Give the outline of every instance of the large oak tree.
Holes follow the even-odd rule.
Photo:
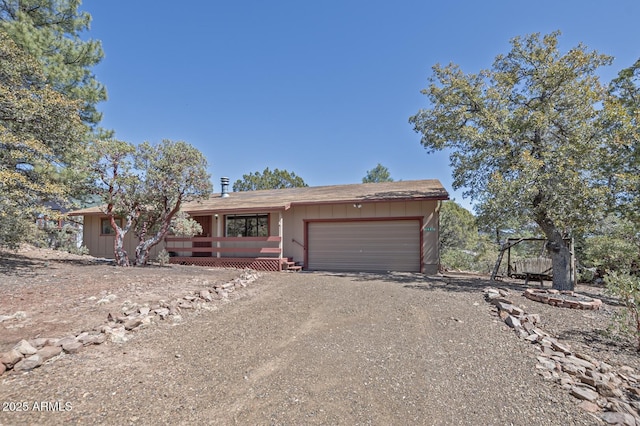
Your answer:
[[[150,250],[164,238],[184,203],[206,198],[212,193],[212,186],[207,169],[207,161],[201,152],[186,142],[165,140],[155,146],[146,142],[135,147],[129,143],[115,140],[95,142],[94,170],[97,174],[99,184],[104,202],[103,211],[109,218],[116,233],[114,249],[117,265],[130,266],[129,254],[123,248],[125,234],[131,230],[135,234],[137,242],[134,265],[141,266],[148,264]],[[122,219],[121,225],[117,219]]]
[[[114,231],[114,253],[116,264],[120,266],[130,266],[129,256],[124,246],[124,238],[134,224],[140,213],[140,205],[143,201],[143,188],[140,176],[133,168],[136,149],[134,145],[124,141],[114,140],[99,140],[92,143],[92,149],[95,156],[92,163],[92,167],[96,177],[99,194],[104,202],[102,210],[107,216]]]
[[[492,67],[474,74],[464,74],[457,65],[434,66],[429,86],[423,91],[431,105],[410,118],[415,130],[422,134],[421,144],[429,151],[449,149],[455,188],[466,188],[465,195],[477,200],[479,214],[491,215],[495,223],[506,222],[505,218],[519,218],[521,223],[534,221],[549,241],[548,247],[553,263],[553,287],[562,290],[574,288],[570,273],[571,252],[562,239],[596,222],[604,212],[607,197],[606,180],[598,166],[603,147],[609,137],[606,116],[607,90],[599,81],[595,71],[611,62],[611,58],[579,45],[562,54],[558,48],[559,32],[542,36],[538,34],[513,38],[508,54],[497,56]]]

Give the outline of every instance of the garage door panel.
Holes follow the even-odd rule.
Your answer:
[[[375,271],[420,271],[420,225],[418,220],[390,220],[387,221],[310,222],[308,226],[308,269],[317,270]]]

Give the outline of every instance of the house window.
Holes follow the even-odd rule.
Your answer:
[[[109,218],[103,218],[101,219],[100,230],[100,234],[103,235],[115,235],[115,231],[111,225],[110,220]],[[122,219],[120,218],[116,218],[115,220],[118,226],[122,228]]]
[[[269,214],[257,214],[255,215],[228,215],[225,217],[226,221],[226,237],[265,237],[269,235],[268,223],[269,223]]]

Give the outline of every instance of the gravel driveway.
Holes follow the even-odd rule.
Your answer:
[[[122,345],[104,344],[60,359],[28,373],[4,376],[0,385],[0,400],[30,403],[30,412],[0,412],[0,424],[157,424],[286,425],[320,424],[345,425],[431,425],[460,424],[517,425],[600,424],[595,418],[580,410],[569,395],[543,379],[536,371],[535,351],[497,321],[482,296],[481,288],[447,286],[444,282],[409,274],[387,275],[301,273],[297,274],[276,273],[266,274],[244,291],[242,296],[213,310],[188,313],[180,325],[162,323],[136,332],[132,340]],[[33,401],[56,401],[60,410],[33,411]]]

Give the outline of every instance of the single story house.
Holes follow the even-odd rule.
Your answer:
[[[277,271],[289,268],[311,270],[342,271],[406,271],[433,274],[439,270],[439,209],[441,201],[450,197],[438,179],[309,187],[239,192],[228,192],[228,178],[222,178],[222,192],[204,201],[185,203],[182,208],[203,226],[203,233],[193,238],[169,236],[151,252],[151,259],[162,249],[169,251],[171,263],[192,264],[213,267],[233,267]],[[83,241],[92,256],[113,258],[114,232],[107,218],[97,206],[72,213],[84,216]],[[135,240],[131,232],[125,237],[125,250],[134,254]]]

